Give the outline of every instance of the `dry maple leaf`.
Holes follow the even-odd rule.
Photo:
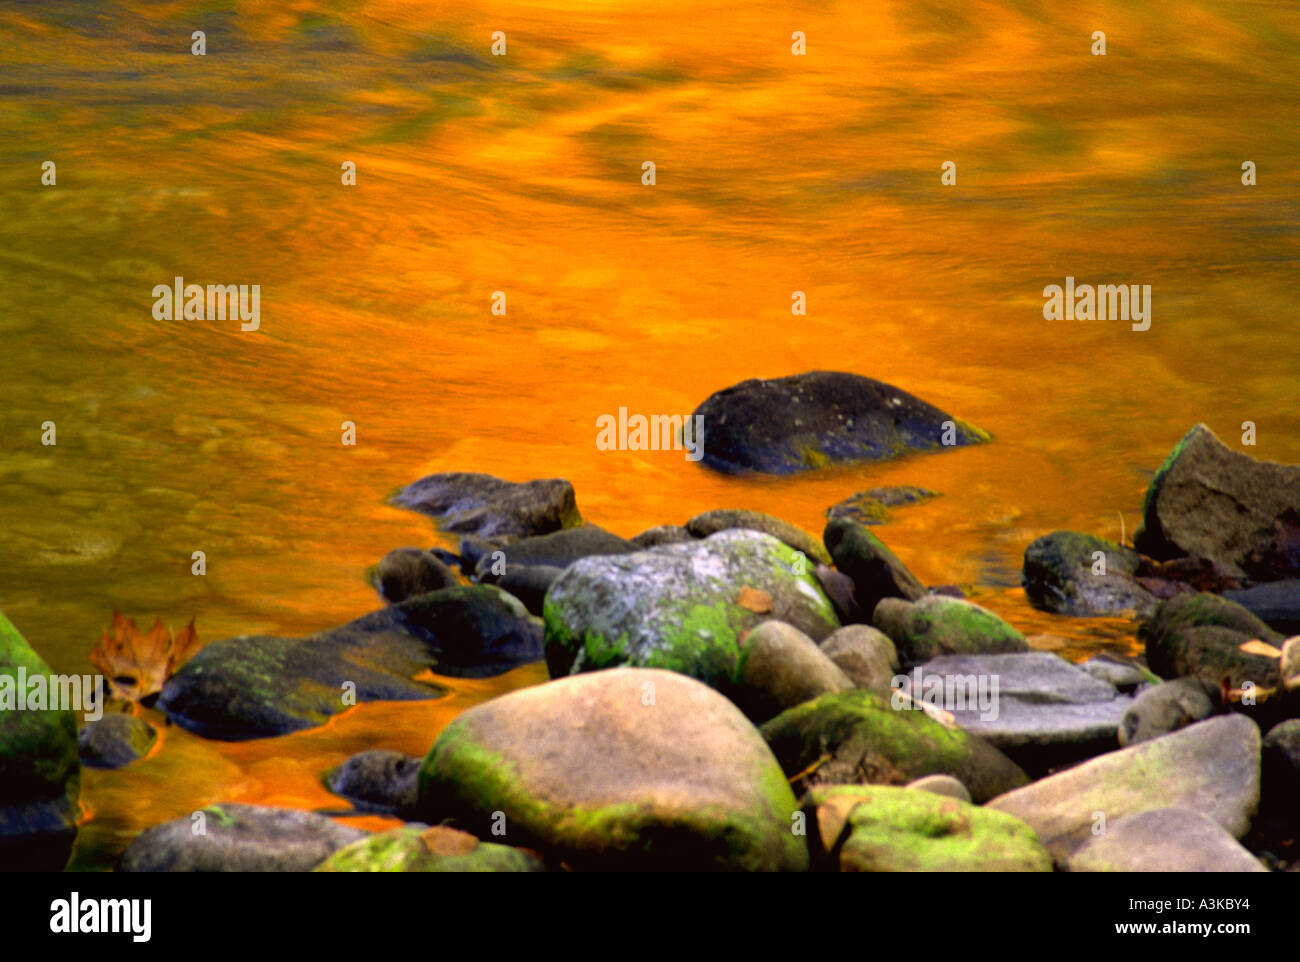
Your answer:
[[[770,613],[773,609],[773,600],[771,595],[761,590],[745,586],[741,587],[736,600],[736,604],[753,612],[761,614]]]
[[[115,610],[111,630],[105,630],[89,657],[91,664],[105,675],[115,697],[137,702],[161,691],[164,682],[187,660],[200,649],[193,619],[178,635],[173,636],[158,619],[147,634],[141,634],[133,621]]]

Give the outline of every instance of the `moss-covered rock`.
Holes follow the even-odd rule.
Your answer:
[[[951,775],[964,783],[977,803],[1027,783],[1027,776],[1017,765],[990,744],[955,727],[946,726],[919,709],[891,707],[892,695],[858,689],[847,692],[828,694],[788,710],[762,726],[761,731],[788,777],[799,776],[797,788],[827,783],[906,784],[929,773]]]
[[[543,534],[582,524],[572,485],[567,480],[551,479],[516,483],[479,473],[451,472],[428,476],[408,485],[395,495],[393,500],[399,505],[436,518],[447,531],[480,537],[511,539]]]
[[[1140,562],[1137,552],[1123,545],[1087,534],[1070,531],[1057,531],[1034,540],[1026,549],[1023,564],[1022,583],[1028,599],[1035,607],[1054,613],[1081,616],[1112,614],[1130,610],[1147,613],[1156,605],[1157,599],[1134,579]]]
[[[372,835],[334,852],[313,870],[320,872],[544,872],[542,861],[532,852],[508,846],[482,842],[472,835],[444,826],[412,825]]]
[[[865,525],[885,524],[889,519],[889,508],[923,502],[938,496],[938,492],[914,486],[891,486],[859,492],[827,509],[826,514],[829,520],[846,518]]]
[[[367,837],[368,833],[342,824],[320,814],[292,809],[236,804],[209,805],[198,813],[153,826],[136,836],[123,852],[120,870],[130,872],[308,872],[336,850]]]
[[[0,614],[0,703],[0,870],[59,870],[67,860],[76,830],[80,781],[76,719],[72,711],[17,709],[20,671],[25,681],[38,676],[51,677],[50,669],[5,616]]]
[[[848,519],[837,519],[829,522],[824,530],[823,539],[839,571],[848,576],[854,584],[854,602],[869,617],[882,598],[918,599],[926,594],[925,587],[883,542],[864,526]]]
[[[756,531],[731,529],[688,544],[671,544],[628,555],[584,559],[571,566],[550,588],[544,604],[548,666],[553,677],[623,665],[664,668],[688,674],[722,690],[731,691],[741,672],[742,637],[762,621],[773,619],[787,622],[818,641],[840,626],[831,605],[812,574],[811,565],[793,549],[771,536]]]
[[[566,678],[501,696],[460,714],[439,736],[422,765],[419,782],[419,816],[430,823],[451,819],[479,837],[498,837],[576,869],[803,870],[809,857],[803,838],[793,834],[797,804],[783,773],[759,734],[732,703],[702,683],[672,671],[623,668]]]
[[[79,755],[84,766],[96,768],[120,768],[146,755],[155,743],[157,735],[153,727],[142,719],[120,712],[111,712],[96,720],[87,722],[78,733]]]
[[[704,538],[723,530],[742,529],[759,531],[769,534],[803,554],[814,562],[829,564],[831,559],[826,549],[816,538],[794,525],[779,518],[756,511],[721,509],[703,513],[692,518],[686,523],[686,528],[691,535],[697,538]]]
[[[973,872],[1051,872],[1054,860],[1030,827],[1017,818],[935,793],[913,789],[881,786],[831,785],[812,789],[803,802],[809,825],[815,826],[811,844],[842,871],[871,872],[925,872],[948,871]]]
[[[1233,688],[1240,688],[1248,681],[1261,688],[1273,688],[1281,683],[1279,659],[1242,649],[1247,642],[1255,639],[1278,647],[1284,639],[1247,609],[1222,597],[1207,593],[1180,594],[1161,604],[1139,628],[1138,638],[1145,643],[1148,666],[1163,678],[1200,677],[1217,686],[1226,678]]]
[[[1058,861],[1063,861],[1092,838],[1099,811],[1108,822],[1155,808],[1180,807],[1201,811],[1238,839],[1248,830],[1259,803],[1261,738],[1258,726],[1251,719],[1235,714],[1196,723],[1173,733],[1106,754],[993,799],[987,806],[1017,816],[1034,828]]]
[[[413,678],[430,669],[449,676],[487,677],[542,658],[544,638],[540,621],[529,615],[520,600],[492,585],[451,587],[410,599],[371,613],[343,626],[301,639],[242,637],[208,645],[166,682],[158,703],[174,722],[205,737],[232,740],[272,736],[316,726],[359,701],[428,699],[443,696],[445,688]]]
[[[892,459],[914,451],[934,450],[989,441],[990,435],[891,385],[851,373],[816,371],[770,380],[751,379],[713,394],[696,409],[695,416],[703,418],[704,464],[719,471],[788,474],[844,463]]]
[[[928,595],[911,604],[897,599],[884,599],[875,609],[875,625],[892,639],[904,668],[944,655],[957,654],[1004,654],[1028,652],[1030,648],[1023,634],[995,614],[969,601],[938,595]]]
[[[1144,500],[1143,525],[1135,537],[1135,546],[1146,555],[1162,560],[1186,556],[1213,561],[1233,576],[1263,577],[1265,572],[1254,572],[1253,551],[1274,541],[1278,519],[1300,513],[1300,466],[1258,461],[1223,444],[1204,424],[1198,424],[1181,439],[1153,477]],[[1285,574],[1268,565],[1270,579]]]

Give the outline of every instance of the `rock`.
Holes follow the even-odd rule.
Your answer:
[[[472,536],[467,536],[460,539],[459,546],[462,573],[469,577],[474,576],[480,563],[494,552],[504,549],[509,544],[509,539],[485,539]]]
[[[124,767],[131,762],[146,755],[156,740],[156,732],[148,723],[139,718],[120,712],[108,712],[100,719],[87,722],[78,733],[78,744],[80,759],[83,765],[94,768],[116,769]]]
[[[854,684],[806,635],[784,622],[767,621],[759,624],[743,639],[739,681],[731,698],[752,721],[760,724],[787,709],[827,693],[850,690]]]
[[[1246,608],[1277,632],[1288,634],[1300,634],[1300,579],[1293,578],[1269,583],[1258,584],[1242,590],[1224,592],[1223,597]]]
[[[1300,827],[1300,805],[1296,804],[1300,796],[1300,719],[1288,719],[1271,728],[1262,742],[1262,791],[1261,814],[1282,823],[1293,839],[1296,827]]]
[[[1260,640],[1277,647],[1283,639],[1246,609],[1230,601],[1208,593],[1180,594],[1161,604],[1139,628],[1138,637],[1145,645],[1147,662],[1153,672],[1165,678],[1198,676],[1218,686],[1226,677],[1234,689],[1249,681],[1262,688],[1276,687],[1281,681],[1278,659],[1242,650],[1242,646],[1252,640]]]
[[[1144,684],[1159,683],[1160,679],[1136,664],[1102,654],[1093,657],[1079,665],[1078,668],[1096,679],[1109,683],[1121,692],[1132,693]]]
[[[1012,817],[937,794],[883,786],[837,785],[814,788],[804,802],[811,843],[821,865],[828,859],[842,871],[869,872],[974,872],[978,871],[1051,872],[1053,859],[1029,826]]]
[[[325,816],[300,810],[237,804],[220,804],[201,809],[203,834],[195,834],[199,822],[191,815],[154,826],[137,835],[122,854],[120,870],[127,872],[306,872],[337,850],[367,836],[366,832],[342,825]]]
[[[316,872],[540,872],[545,870],[539,858],[526,850],[483,842],[470,834],[445,826],[412,825],[369,836],[340,849],[315,867]]]
[[[546,593],[563,572],[562,568],[544,565],[534,565],[527,567],[520,567],[509,570],[498,582],[498,586],[518,598],[524,605],[530,614],[541,618]]]
[[[856,687],[887,690],[900,665],[894,643],[882,632],[867,625],[848,625],[834,632],[820,643],[822,652],[844,672]]]
[[[587,524],[543,535],[521,539],[480,558],[476,567],[476,580],[486,583],[495,583],[502,576],[523,567],[538,565],[564,569],[577,560],[588,557],[634,553],[638,549],[633,543],[614,535],[595,525]]]
[[[740,529],[760,531],[772,536],[798,551],[816,563],[829,564],[831,559],[824,546],[811,535],[782,519],[755,511],[739,510],[713,510],[693,517],[685,524],[688,531],[694,538],[704,538],[723,530]]]
[[[1285,641],[1281,647],[1282,655],[1280,659],[1280,674],[1288,688],[1295,689],[1300,687],[1300,636],[1296,636]]]
[[[756,471],[772,474],[788,474],[839,464],[890,459],[916,451],[966,445],[991,440],[987,433],[949,415],[896,387],[851,373],[816,371],[772,380],[751,379],[711,395],[693,413],[704,421],[704,465],[729,473]]]
[[[894,641],[902,666],[907,667],[949,654],[1004,654],[1028,652],[1029,647],[1022,633],[988,610],[965,600],[930,594],[913,603],[895,599],[884,599],[875,607],[874,624]]]
[[[381,560],[372,573],[372,582],[383,598],[390,603],[400,602],[412,597],[459,585],[459,581],[453,571],[431,552],[416,547],[406,547],[392,550]]]
[[[924,775],[945,774],[959,779],[978,803],[1027,782],[1024,772],[990,744],[957,728],[944,726],[921,710],[894,710],[890,695],[861,689],[823,696],[788,710],[760,727],[787,776],[801,775],[800,785],[865,783],[904,785]]]
[[[1157,599],[1133,579],[1141,561],[1136,551],[1122,545],[1089,535],[1070,531],[1057,531],[1032,541],[1024,553],[1022,583],[1028,599],[1035,607],[1054,613],[1081,616],[1114,614],[1130,610],[1147,613],[1156,605]],[[1103,558],[1095,558],[1099,551]]]
[[[342,764],[326,773],[323,780],[328,790],[348,800],[360,811],[404,815],[414,811],[417,792],[417,781],[421,759],[394,751],[376,749],[364,751],[350,757]]]
[[[842,624],[863,623],[870,621],[870,612],[863,612],[858,605],[855,596],[855,587],[852,579],[828,565],[819,564],[814,569],[814,575],[819,585],[830,600],[836,616]]]
[[[1033,776],[1114,749],[1119,723],[1133,699],[1120,695],[1112,685],[1091,677],[1057,655],[1046,652],[940,657],[917,666],[903,679],[902,690],[914,698],[951,713],[957,726],[989,742]]]
[[[243,637],[208,645],[166,682],[157,705],[177,724],[204,737],[231,740],[278,735],[318,725],[349,706],[342,697],[346,691],[360,701],[430,699],[446,694],[442,687],[412,679],[427,670],[454,677],[489,677],[542,658],[544,649],[542,626],[515,598],[493,586],[461,586],[414,598],[372,613],[343,626],[302,639]]]
[[[694,541],[695,537],[683,526],[675,525],[661,525],[642,532],[630,540],[640,548],[645,549],[666,544],[683,543]]]
[[[1135,536],[1135,546],[1142,553],[1162,561],[1182,556],[1212,560],[1233,576],[1247,575],[1246,560],[1256,546],[1275,538],[1277,521],[1287,512],[1300,512],[1300,467],[1260,461],[1227,448],[1204,424],[1198,424],[1178,443],[1152,479],[1144,501],[1143,526]]]
[[[419,785],[420,812],[428,822],[452,817],[477,834],[486,834],[497,812],[504,813],[505,838],[579,870],[804,870],[809,856],[803,839],[791,832],[798,803],[764,741],[734,705],[708,687],[679,673],[652,669],[620,668],[557,680],[504,695],[465,711],[443,730],[423,763]]]
[[[876,525],[886,523],[889,519],[888,507],[918,503],[938,496],[938,492],[914,486],[893,486],[873,489],[857,493],[827,509],[826,514],[830,520],[844,518],[866,525]]]
[[[552,586],[545,600],[547,660],[552,677],[622,665],[669,668],[702,680],[726,692],[740,677],[741,636],[760,622],[773,619],[787,622],[818,641],[839,626],[830,604],[811,573],[796,574],[796,552],[768,534],[745,530],[727,530],[688,544],[670,544],[632,554],[584,559],[569,567]]]
[[[76,720],[72,711],[17,707],[20,677],[29,694],[36,693],[30,681],[38,677],[51,679],[51,671],[10,621],[0,613],[0,870],[57,871],[64,866],[70,853],[79,813],[80,766],[78,761]]]
[[[1105,833],[1092,838],[1068,859],[1068,869],[1072,872],[1262,872],[1268,871],[1237,840],[1216,822],[1199,811],[1183,808],[1159,808],[1145,811],[1108,823]]]
[[[855,585],[854,598],[862,612],[871,613],[882,598],[919,599],[926,594],[924,586],[883,543],[865,527],[854,522],[840,519],[829,522],[824,532],[824,541],[839,571],[850,577]]]
[[[1124,714],[1119,727],[1118,740],[1122,747],[1159,737],[1210,717],[1219,706],[1219,693],[1216,687],[1198,678],[1181,678],[1151,687],[1139,694]]]
[[[905,788],[929,792],[954,798],[967,803],[972,802],[969,792],[959,780],[947,775],[932,775],[926,776],[909,783]]]
[[[484,474],[452,472],[428,476],[401,489],[394,497],[395,504],[438,518],[444,530],[456,533],[468,533],[483,538],[501,537],[518,538],[544,534],[581,524],[573,487],[567,480],[555,479],[513,483]]]
[[[1183,807],[1204,813],[1237,838],[1243,836],[1249,828],[1260,799],[1260,732],[1255,722],[1237,714],[1212,718],[1156,739],[1111,752],[993,799],[987,806],[1017,816],[1034,828],[1057,860],[1062,862],[1093,837],[1092,828],[1099,811],[1110,822],[1156,808]]]

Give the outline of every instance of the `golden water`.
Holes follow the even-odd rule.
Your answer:
[[[1258,425],[1258,457],[1300,462],[1296,335],[1300,9],[1295,3],[997,3],[473,2],[110,3],[85,0],[13,6],[0,14],[0,477],[0,606],[58,672],[90,671],[85,656],[114,609],[179,626],[195,615],[203,640],[260,632],[299,634],[342,623],[378,605],[362,573],[391,547],[436,541],[428,521],[384,504],[395,487],[438,469],[572,480],[585,518],[626,536],[715,507],[755,507],[820,532],[826,506],[862,488],[906,482],[939,489],[942,498],[901,510],[881,535],[926,582],[973,585],[978,599],[1027,629],[1066,636],[1066,654],[1132,647],[1126,622],[1059,619],[1029,610],[1016,584],[1024,545],[1056,527],[1132,536],[1149,472],[1197,420],[1236,445],[1243,420]],[[818,369],[848,369],[893,383],[994,433],[991,445],[796,478],[721,478],[671,452],[598,452],[595,418],[618,411],[686,414],[711,392],[744,379]],[[121,773],[87,772],[78,866],[104,866],[140,828],[221,799],[329,808],[318,771],[367,746],[419,753],[463,706],[545,676],[534,666],[488,682],[452,682],[457,694],[433,705],[364,706],[318,731],[243,745],[212,744],[169,728],[158,751]],[[1044,322],[1041,289],[1069,274],[1084,282],[1153,285],[1152,329],[1139,334],[1122,321]],[[196,284],[261,284],[261,330],[244,334],[236,321],[154,321],[151,288],[179,275]],[[790,316],[793,290],[807,292],[808,317]],[[490,56],[491,31],[507,32],[507,56]],[[40,185],[42,161],[57,162],[57,187]],[[207,31],[207,56],[190,55],[192,31]],[[1092,31],[1107,32],[1107,56],[1090,56]],[[940,164],[957,163],[957,187],[940,186]],[[792,31],[806,32],[808,56],[791,56]],[[207,577],[189,574],[194,550],[207,553]],[[1258,187],[1241,185],[1244,160],[1258,165]],[[340,444],[343,421],[356,422],[357,447]],[[41,445],[42,422],[55,421],[58,445]],[[357,186],[342,186],[340,165],[356,162]],[[657,185],[641,185],[642,161],[657,164]],[[496,290],[507,293],[507,316],[489,312]]]

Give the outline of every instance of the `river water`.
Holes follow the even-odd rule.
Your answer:
[[[865,487],[915,483],[943,493],[877,530],[925,582],[961,584],[1027,631],[1059,634],[1065,655],[1136,650],[1126,621],[1061,619],[1031,611],[1018,587],[1019,558],[1030,539],[1059,527],[1132,537],[1148,477],[1185,430],[1202,420],[1233,446],[1252,420],[1260,458],[1300,463],[1297,304],[1300,7],[1293,3],[1108,2],[654,3],[147,3],[58,0],[0,11],[0,345],[0,606],[57,672],[89,672],[86,657],[114,610],[179,627],[195,616],[201,640],[255,633],[300,634],[342,623],[378,606],[363,571],[393,547],[439,541],[427,520],[384,503],[397,486],[440,469],[572,480],[585,518],[624,536],[721,506],[766,510],[819,533],[827,506]],[[686,414],[712,392],[741,380],[818,369],[850,370],[890,382],[994,433],[992,444],[791,478],[722,478],[674,453],[597,450],[596,417],[616,412]],[[449,681],[456,694],[432,705],[364,705],[315,732],[241,745],[212,744],[169,728],[152,756],[120,773],[86,772],[77,867],[103,868],[141,828],[218,800],[331,807],[317,773],[368,746],[423,753],[449,717],[482,698],[545,678],[532,666],[491,681]],[[152,289],[178,276],[199,284],[260,284],[260,329],[244,333],[237,321],[155,320]],[[1152,285],[1152,323],[1043,320],[1044,286],[1080,282]],[[791,292],[806,292],[808,316],[791,316]],[[1106,32],[1107,55],[1091,56],[1093,30]],[[207,554],[207,576],[190,574],[195,550]],[[807,35],[807,55],[791,55],[793,31]],[[356,424],[357,446],[341,444],[342,422]],[[495,30],[506,32],[506,56],[490,54]],[[1258,185],[1242,185],[1242,162],[1256,164]],[[190,53],[194,30],[205,31],[206,56]],[[56,185],[41,185],[42,162],[56,163]],[[940,184],[943,162],[956,163],[956,185]],[[656,184],[642,185],[642,162],[656,164]]]

